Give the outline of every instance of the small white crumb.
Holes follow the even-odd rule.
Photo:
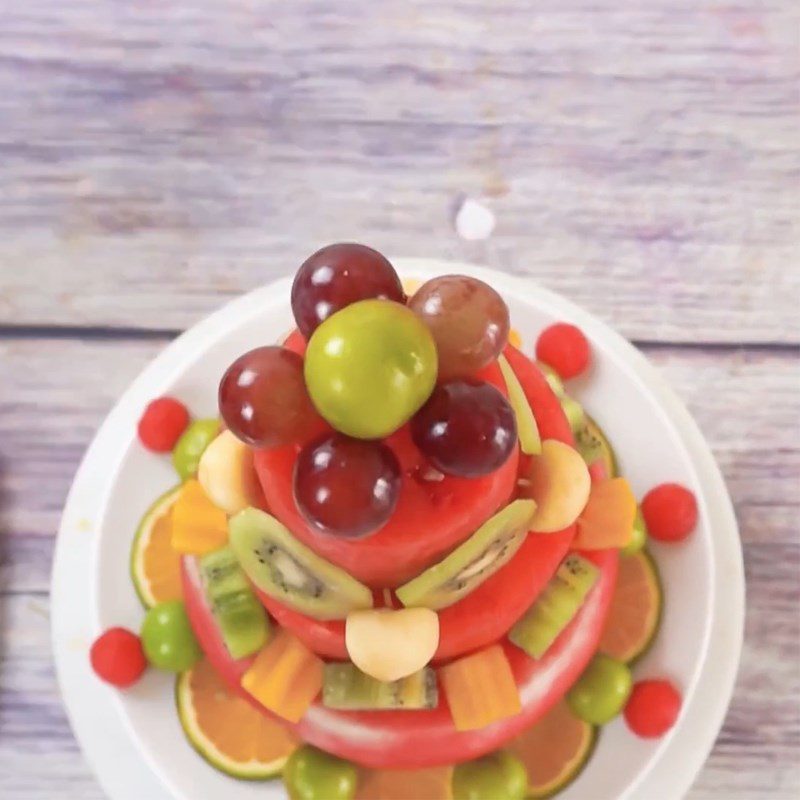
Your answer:
[[[443,481],[445,477],[444,474],[437,470],[432,467],[428,467],[425,472],[421,476],[424,481],[433,482],[439,482]]]
[[[493,232],[496,222],[495,217],[491,210],[482,204],[470,198],[465,198],[456,214],[455,221],[455,228],[460,237],[468,241],[475,241],[487,239]]]

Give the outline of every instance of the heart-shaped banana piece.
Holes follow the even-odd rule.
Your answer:
[[[590,494],[591,478],[586,464],[581,455],[573,448],[557,440],[548,439],[543,442],[541,453],[531,457],[526,481],[521,482],[521,494],[536,501],[536,511],[530,523],[531,532],[546,533],[560,531],[574,523],[586,505]]]
[[[383,608],[354,611],[349,614],[346,621],[346,647],[352,661],[361,671],[382,682],[389,682],[401,679],[420,670],[428,664],[436,651],[439,641],[439,620],[436,612],[426,608],[407,608],[395,610]]]
[[[201,456],[198,467],[198,479],[209,499],[219,508],[223,510],[229,515],[233,515],[250,506],[259,504],[260,491],[254,466],[252,450],[229,430],[224,430],[208,446]]]

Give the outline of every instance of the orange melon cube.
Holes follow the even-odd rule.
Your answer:
[[[594,550],[625,547],[631,540],[637,505],[635,497],[628,481],[622,477],[592,483],[588,502],[577,520],[578,531],[572,545],[574,549]]]
[[[266,708],[282,718],[295,723],[300,720],[322,689],[324,663],[297,638],[285,629],[279,629],[269,643],[259,652],[251,666],[241,679],[241,686]]]
[[[518,689],[502,646],[496,644],[441,667],[439,672],[456,730],[463,731],[482,728],[496,721],[520,713],[521,705]]]
[[[172,524],[171,543],[174,551],[184,554],[203,555],[218,549],[228,542],[228,525],[226,513],[214,505],[209,499],[199,482],[193,478],[184,483],[172,511]]]

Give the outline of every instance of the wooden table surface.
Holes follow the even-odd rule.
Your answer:
[[[695,800],[771,800],[800,796],[800,435],[799,415],[800,187],[799,8],[795,0],[537,0],[322,0],[318,2],[29,0],[7,3],[0,33],[0,798],[100,798],[70,731],[56,689],[49,642],[48,587],[54,537],[63,501],[82,452],[110,406],[135,375],[175,334],[233,296],[295,269],[303,256],[330,240],[360,239],[390,254],[464,258],[527,276],[580,302],[638,344],[675,385],[704,430],[727,478],[741,527],[749,587],[746,639],[738,687],[724,729],[690,796]],[[495,212],[498,226],[487,241],[464,242],[453,228],[453,211],[464,196],[475,197]]]

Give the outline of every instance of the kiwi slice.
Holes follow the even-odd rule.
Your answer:
[[[270,632],[269,620],[263,607],[256,597],[232,549],[227,546],[204,556],[200,560],[200,573],[205,595],[220,629],[225,646],[233,658],[238,659],[253,654],[267,642]]]
[[[551,389],[559,399],[562,399],[566,394],[562,379],[554,369],[542,361],[536,361],[536,366],[540,369]]]
[[[587,419],[582,405],[572,397],[565,393],[560,399],[561,406],[572,430],[576,435],[585,425]]]
[[[393,682],[382,682],[362,672],[353,663],[329,663],[324,666],[323,689],[323,705],[330,708],[348,710],[415,710],[435,708],[438,704],[438,690],[435,671],[428,666],[411,675]]]
[[[519,498],[498,512],[485,523],[465,542],[444,559],[395,591],[396,595],[405,606],[420,606],[438,610],[451,605],[475,589],[510,560],[524,541],[537,505],[533,500]]]
[[[509,634],[510,641],[535,659],[541,658],[573,618],[582,605],[587,595],[599,577],[599,570],[594,564],[578,554],[572,553],[565,558],[540,596],[527,612],[512,628]]]
[[[350,611],[373,607],[373,600],[371,591],[340,568],[324,560],[296,539],[286,527],[271,515],[254,508],[248,508],[235,515],[229,522],[230,544],[247,576],[263,592],[291,608],[319,620],[344,619]]]
[[[600,442],[600,453],[599,457],[604,461],[608,478],[619,476],[619,470],[616,455],[607,436],[597,423],[587,414],[586,417],[586,427],[592,437]]]
[[[535,417],[519,380],[505,357],[500,354],[498,361],[508,392],[509,401],[515,415],[519,439],[522,452],[527,455],[533,455],[541,453],[541,439]]]
[[[576,448],[579,452],[589,466],[603,456],[603,442],[596,434],[592,427],[590,427],[586,419],[583,424],[575,433],[575,438]]]

